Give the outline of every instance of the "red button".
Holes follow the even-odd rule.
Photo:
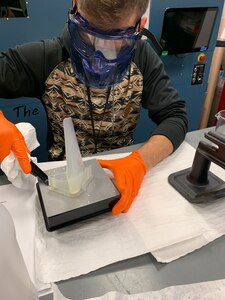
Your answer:
[[[204,62],[206,59],[206,55],[204,54],[200,54],[198,57],[198,62]]]

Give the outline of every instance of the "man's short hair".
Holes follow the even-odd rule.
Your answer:
[[[115,23],[116,25],[120,21],[127,17],[126,16],[135,12],[137,17],[136,21],[138,22],[147,9],[150,0],[79,0],[79,6],[82,11],[87,15],[96,20],[96,26],[103,27],[115,27]]]

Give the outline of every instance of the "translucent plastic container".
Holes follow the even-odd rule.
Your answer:
[[[71,196],[78,194],[82,192],[82,188],[86,188],[85,187],[88,181],[89,182],[92,175],[90,168],[86,169],[83,162],[80,151],[75,132],[73,123],[71,118],[65,118],[63,122],[64,130],[65,143],[66,157],[66,167],[58,168],[54,170],[48,174],[50,188],[58,192],[66,195]]]
[[[221,133],[225,135],[225,110],[222,110],[218,112],[215,116],[217,119],[216,127],[216,131]]]

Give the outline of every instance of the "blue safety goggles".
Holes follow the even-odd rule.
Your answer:
[[[136,48],[137,42],[141,37],[141,32],[136,30],[137,26],[125,28],[126,29],[116,29],[105,31],[97,29],[90,25],[86,19],[81,16],[78,12],[73,13],[69,13],[68,27],[71,46],[71,58],[75,74],[81,81],[89,86],[100,88],[109,87],[121,81],[128,69],[132,60],[134,52]]]

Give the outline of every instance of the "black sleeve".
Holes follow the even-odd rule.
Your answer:
[[[142,104],[144,108],[148,110],[149,116],[157,126],[151,135],[163,135],[170,139],[173,144],[175,151],[184,140],[187,130],[187,125],[188,123],[185,105],[185,101],[181,100],[176,90],[172,86],[169,78],[164,69],[164,66],[160,58],[146,41],[141,41],[137,49],[134,60],[143,75],[143,85]]]
[[[18,46],[5,52],[0,53],[0,97],[3,98],[32,97],[41,98],[44,91],[45,84],[45,80],[56,65],[64,59],[68,55],[62,44],[61,38],[56,38],[52,39],[29,43]]]

